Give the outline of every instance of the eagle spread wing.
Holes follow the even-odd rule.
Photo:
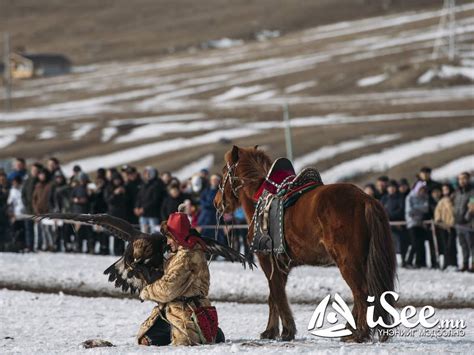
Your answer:
[[[164,260],[164,256],[167,250],[166,237],[159,233],[149,234],[143,233],[136,229],[128,222],[120,218],[111,216],[107,214],[83,214],[61,213],[50,213],[32,216],[34,220],[55,219],[81,223],[99,226],[114,236],[129,242],[122,256],[113,264],[104,271],[104,274],[109,275],[109,281],[115,283],[115,287],[120,288],[125,292],[129,291],[133,294],[141,291],[142,288],[160,278],[163,274]],[[233,262],[237,261],[242,263],[244,267],[248,264],[251,270],[255,264],[247,259],[244,255],[227,246],[221,244],[213,239],[200,236],[206,243],[208,253],[221,256]],[[197,231],[191,230],[198,235]]]
[[[75,222],[79,222],[91,225],[94,225],[102,227],[112,235],[129,242],[139,238],[147,238],[152,237],[148,234],[142,233],[136,229],[128,222],[120,218],[105,214],[84,214],[62,213],[50,213],[33,216],[34,220],[51,219],[57,219]]]

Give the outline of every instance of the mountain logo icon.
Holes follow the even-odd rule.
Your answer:
[[[329,312],[325,318],[327,308],[331,297],[331,295],[327,295],[319,304],[316,308],[308,324],[308,331],[312,334],[317,336],[330,338],[347,336],[352,334],[351,330],[346,328],[346,324],[339,323],[338,315],[342,317],[342,320],[347,321],[352,328],[356,329],[355,321],[349,308],[340,295],[336,293],[331,306],[334,311]],[[322,330],[325,319],[330,324],[334,324],[334,325]]]

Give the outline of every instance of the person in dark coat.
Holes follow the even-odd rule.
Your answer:
[[[454,217],[457,235],[461,246],[462,254],[462,264],[459,271],[468,271],[469,269],[474,270],[474,264],[469,265],[469,260],[472,255],[472,263],[474,263],[474,236],[470,229],[471,225],[470,220],[470,216],[468,212],[468,206],[472,199],[474,199],[474,190],[470,183],[470,175],[468,172],[464,172],[458,175],[458,188],[455,192],[453,201],[454,207]]]
[[[9,173],[7,177],[9,183],[12,183],[13,179],[18,176],[19,176],[23,181],[27,173],[26,164],[25,159],[21,158],[15,158],[13,165],[14,165],[14,170]]]
[[[138,194],[141,186],[142,186],[143,182],[138,172],[135,167],[128,166],[125,172],[127,177],[125,185],[126,192],[130,202],[127,203],[128,209],[128,215],[127,220],[132,224],[138,224],[139,222],[138,216],[135,215],[134,211],[134,207],[136,203]]]
[[[91,212],[91,198],[87,186],[89,179],[87,175],[83,172],[72,182],[73,186],[71,196],[72,201],[71,208],[71,213],[86,214]],[[84,239],[87,243],[87,253],[94,253],[94,246],[95,242],[93,236],[92,227],[87,225],[79,225],[75,227],[77,232],[76,237],[76,251],[82,252]]]
[[[398,192],[398,184],[395,180],[391,180],[387,187],[387,194],[382,197],[380,201],[386,211],[390,221],[397,222],[404,221],[405,215],[405,197]],[[406,240],[407,234],[402,232],[405,226],[401,225],[394,225],[390,227],[396,248],[397,256],[401,265],[405,267],[405,258],[408,247],[408,241]]]
[[[9,234],[8,204],[7,204],[9,193],[7,177],[3,171],[0,174],[0,252],[5,250],[9,240],[8,236]]]
[[[105,176],[105,170],[102,174],[102,171],[98,171],[96,176],[95,183],[95,190],[92,192],[91,197],[92,206],[91,207],[91,213],[96,214],[102,214],[108,212],[108,205],[106,201],[106,197],[109,186]],[[109,234],[103,230],[99,230],[95,232],[96,239],[100,242],[100,254],[105,255],[109,255],[109,238]]]
[[[62,173],[61,169],[60,162],[56,157],[50,157],[47,162],[47,168],[50,173],[51,176],[53,176],[56,171],[60,171]]]
[[[126,220],[128,216],[128,208],[129,198],[127,194],[123,178],[120,173],[114,173],[111,178],[110,186],[107,191],[106,198],[108,213],[113,216]],[[114,238],[114,251],[115,255],[122,255],[124,251],[125,247],[125,243],[122,239]]]
[[[168,186],[168,194],[165,198],[162,205],[161,210],[161,220],[167,220],[170,215],[175,212],[178,212],[179,205],[183,203],[185,199],[181,191],[180,190],[179,185],[173,184]]]
[[[399,181],[399,185],[398,190],[401,195],[405,198],[407,197],[410,192],[410,185],[407,179],[405,178],[401,178]]]
[[[50,212],[49,198],[52,188],[52,184],[50,174],[47,169],[41,169],[38,174],[38,181],[35,186],[33,193],[32,203],[34,214],[44,214]],[[42,222],[38,222],[36,225],[36,233],[37,239],[35,243],[37,247],[43,250],[53,251],[55,248],[53,241],[53,227]]]
[[[161,208],[162,203],[166,195],[166,188],[164,184],[158,176],[158,172],[154,167],[146,167],[143,174],[144,182],[138,193],[134,211],[135,215],[139,217],[141,231],[150,233],[155,231],[159,227]]]
[[[381,198],[387,194],[387,187],[389,182],[389,178],[386,176],[381,176],[377,178],[375,185],[375,196],[374,196],[377,200],[381,200]]]
[[[431,175],[432,169],[426,166],[421,168],[419,173],[418,176],[421,181],[425,182],[429,196],[432,192],[435,188],[441,190],[442,184],[436,181],[432,180]]]
[[[50,211],[57,213],[66,213],[70,211],[71,197],[72,188],[67,184],[66,179],[62,173],[59,170],[55,172],[49,199]],[[64,248],[69,252],[72,246],[70,240],[71,232],[72,232],[70,224],[65,224],[61,226],[57,226],[54,237],[54,239],[56,246],[56,250],[61,251],[61,245],[64,244]]]
[[[406,198],[405,203],[405,217],[411,242],[411,249],[407,261],[407,265],[412,266],[413,259],[416,255],[415,266],[417,268],[426,266],[425,255],[425,249],[424,242],[427,237],[427,231],[423,223],[426,214],[429,210],[429,200],[426,186],[424,182],[418,181],[410,193]]]
[[[219,175],[213,174],[210,179],[209,186],[201,193],[200,204],[200,211],[198,219],[198,226],[213,225],[217,225],[216,214],[216,209],[214,205],[214,199],[217,193],[221,178]],[[215,238],[215,228],[201,228],[201,234],[207,237]],[[226,245],[227,241],[221,229],[219,229],[217,237],[218,241]]]
[[[31,165],[29,174],[25,178],[25,180],[22,189],[22,199],[24,207],[25,213],[30,215],[34,213],[32,205],[34,187],[38,181],[38,177],[39,171],[44,167],[38,162]],[[26,247],[25,251],[34,251],[34,240],[35,236],[34,229],[34,223],[31,219],[27,219],[24,221],[25,225],[25,241]]]

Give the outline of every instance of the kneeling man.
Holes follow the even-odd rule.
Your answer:
[[[167,238],[167,242],[172,252],[170,257],[165,263],[163,277],[144,288],[140,294],[140,299],[153,301],[158,303],[146,321],[141,325],[137,338],[140,345],[193,345],[218,343],[224,341],[224,336],[221,330],[217,326],[217,314],[215,308],[211,306],[208,296],[210,280],[208,265],[205,254],[206,245],[191,227],[188,217],[183,213],[174,213],[169,216],[168,222],[162,222],[161,231]]]

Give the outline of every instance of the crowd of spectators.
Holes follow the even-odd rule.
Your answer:
[[[431,169],[427,167],[422,167],[417,175],[414,183],[410,185],[407,179],[393,180],[386,176],[379,177],[374,184],[368,184],[363,188],[366,193],[380,201],[384,207],[391,222],[391,231],[395,244],[399,263],[402,267],[413,268],[427,267],[427,258],[432,268],[455,268],[461,271],[467,271],[474,272],[474,190],[471,185],[469,172],[464,172],[458,175],[457,180],[453,184],[434,181],[431,177]],[[458,252],[457,243],[459,243],[462,262],[458,263]],[[425,254],[429,249],[429,258]],[[424,246],[428,241],[429,247]]]
[[[193,227],[197,228],[204,235],[212,238],[216,237],[214,228],[201,228],[216,224],[216,212],[213,201],[222,177],[216,174],[211,175],[204,169],[185,181],[181,181],[168,172],[159,173],[154,167],[146,167],[141,173],[134,166],[123,166],[118,169],[99,169],[95,172],[93,182],[80,166],[74,166],[70,175],[65,175],[58,159],[51,157],[44,165],[37,161],[27,167],[25,160],[21,158],[15,158],[11,173],[0,172],[0,250],[31,252],[36,251],[51,251],[80,252],[121,255],[125,247],[123,240],[112,238],[103,230],[93,226],[52,222],[36,222],[24,216],[48,213],[106,213],[123,219],[137,226],[144,232],[158,231],[160,222],[167,219],[170,214],[178,210],[178,206],[183,205]],[[240,246],[243,242],[247,231],[236,231],[236,245]],[[217,235],[218,240],[225,244],[228,240],[221,230]],[[235,220],[241,222],[242,211],[236,211]],[[234,216],[225,216],[230,222]]]
[[[135,167],[125,165],[120,168],[99,169],[95,172],[93,182],[80,166],[74,166],[70,175],[65,175],[57,158],[52,157],[44,164],[36,162],[27,167],[24,159],[16,158],[13,163],[13,170],[8,174],[0,170],[0,251],[5,250],[31,252],[40,250],[50,251],[80,252],[121,255],[125,247],[123,240],[112,238],[100,228],[83,225],[52,223],[39,223],[23,216],[55,212],[68,213],[106,213],[123,219],[137,226],[144,232],[158,231],[160,223],[183,204],[193,227],[197,228],[203,235],[214,238],[225,244],[230,240],[233,247],[247,254],[246,229],[236,229],[229,240],[220,228],[217,233],[212,226],[218,222],[213,201],[222,177],[217,174],[211,175],[204,169],[182,182],[169,172],[159,173],[157,169],[148,166],[140,173]],[[410,268],[426,267],[428,258],[432,268],[456,268],[461,271],[474,271],[474,190],[471,186],[470,173],[461,173],[454,184],[436,182],[431,177],[431,168],[425,167],[419,171],[413,184],[409,183],[407,179],[393,180],[386,176],[379,177],[374,184],[366,184],[364,191],[381,202],[391,222],[391,230],[400,266]],[[242,209],[237,209],[233,215],[224,215],[225,221],[244,225],[246,221]],[[457,246],[459,242],[462,262],[458,265]],[[432,220],[435,224],[425,223]],[[426,241],[430,248],[425,248]]]

